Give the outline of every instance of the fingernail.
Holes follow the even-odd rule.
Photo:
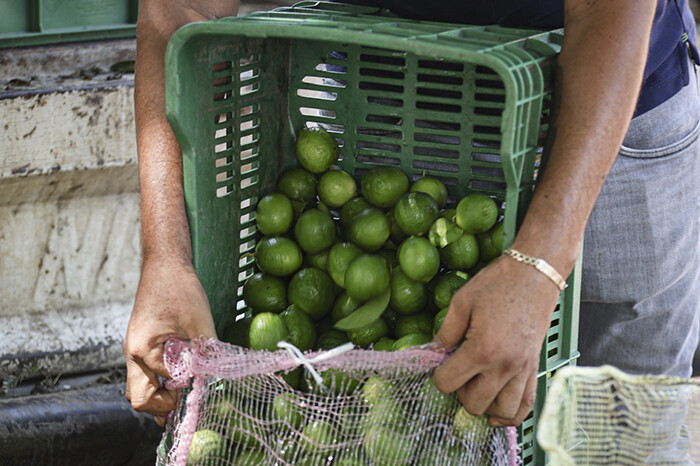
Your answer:
[[[504,424],[500,421],[492,418],[488,420],[490,421],[489,422],[492,427],[502,427],[503,425]]]

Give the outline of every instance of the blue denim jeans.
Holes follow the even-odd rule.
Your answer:
[[[617,158],[597,200],[585,232],[583,251],[582,286],[579,344],[581,355],[578,365],[595,365],[610,364],[630,373],[662,374],[689,377],[692,371],[692,359],[698,344],[700,297],[700,125],[700,101],[697,83],[692,82],[665,103],[633,120]]]

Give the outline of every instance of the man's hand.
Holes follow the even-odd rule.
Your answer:
[[[137,411],[144,411],[154,415],[156,422],[161,426],[165,424],[165,416],[176,407],[177,395],[175,391],[169,391],[161,386],[158,376],[165,378],[170,377],[163,363],[163,345],[171,337],[188,340],[200,337],[216,337],[215,329],[207,297],[191,265],[171,263],[164,261],[144,263],[134,309],[131,316],[124,345],[124,352],[127,370],[126,397]]]
[[[489,414],[492,425],[516,425],[522,422],[530,411],[535,400],[540,349],[559,295],[559,290],[550,280],[532,267],[515,261],[507,257],[502,257],[470,280],[454,295],[447,315],[435,339],[443,348],[459,347],[446,363],[435,370],[435,385],[443,392],[455,391],[467,411],[474,415]],[[460,344],[464,335],[465,341]]]
[[[557,83],[551,110],[549,157],[545,168],[541,174],[529,208],[512,247],[527,255],[543,258],[563,276],[568,276],[578,255],[586,223],[602,185],[616,157],[634,111],[646,62],[651,26],[656,7],[655,0],[565,0],[565,35],[558,61]],[[446,363],[435,371],[436,386],[447,393],[456,390],[467,411],[476,415],[488,413],[493,424],[518,424],[526,417],[535,399],[536,377],[540,349],[559,293],[557,287],[544,275],[532,267],[503,256],[470,280],[456,293],[436,340],[448,349],[456,347],[464,335],[466,340]]]
[[[239,0],[140,0],[137,28],[137,49],[134,96],[141,197],[141,234],[143,261],[139,286],[124,345],[127,368],[127,397],[135,409],[153,414],[160,425],[165,424],[165,415],[176,407],[176,394],[161,388],[158,377],[169,377],[163,363],[163,344],[170,337],[185,339],[216,336],[207,296],[193,270],[189,228],[185,209],[181,150],[166,118],[164,56],[168,41],[174,32],[187,23],[236,15]]]

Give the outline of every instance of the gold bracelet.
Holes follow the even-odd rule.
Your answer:
[[[518,261],[533,266],[540,272],[546,276],[558,287],[560,291],[564,290],[567,286],[566,282],[558,272],[547,262],[541,258],[529,256],[508,247],[503,253]]]

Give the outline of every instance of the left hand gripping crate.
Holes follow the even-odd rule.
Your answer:
[[[254,272],[251,254],[256,246],[255,207],[259,198],[273,191],[280,172],[297,164],[294,154],[295,134],[302,127],[324,126],[338,141],[342,149],[339,166],[359,179],[369,168],[379,165],[396,165],[414,180],[426,172],[446,183],[451,203],[473,192],[485,193],[499,201],[504,219],[505,247],[509,246],[526,211],[539,172],[542,141],[547,131],[548,110],[556,57],[562,43],[562,32],[459,25],[400,19],[380,9],[323,2],[303,2],[294,6],[242,17],[191,24],[178,31],[170,41],[166,56],[166,92],[168,117],[183,151],[185,195],[196,270],[208,295],[219,333],[243,307],[242,284]],[[580,268],[577,264],[562,294],[542,349],[537,397],[531,416],[519,427],[523,464],[545,464],[546,458],[536,445],[534,431],[552,374],[560,367],[576,363]]]

